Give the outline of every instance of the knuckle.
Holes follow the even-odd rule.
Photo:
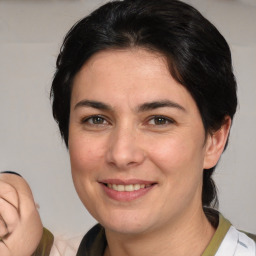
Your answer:
[[[18,212],[15,207],[6,201],[4,199],[0,198],[0,212],[2,223],[6,228],[8,232],[9,233],[10,233],[14,230],[17,225],[19,221],[19,216]]]
[[[18,208],[18,197],[17,192],[13,186],[5,182],[0,181],[0,198],[8,202],[14,206],[14,207]]]

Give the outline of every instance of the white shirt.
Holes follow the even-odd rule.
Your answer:
[[[231,226],[225,236],[215,256],[256,256],[256,244],[253,240],[243,233],[239,231],[232,226]],[[51,251],[50,256],[75,256],[82,238],[81,236],[70,239],[67,240],[61,237],[56,238]],[[94,255],[97,256],[99,255]]]
[[[214,256],[256,256],[256,244],[253,240],[243,233],[238,231],[232,226],[231,226],[228,231],[217,252]]]
[[[83,237],[81,236],[77,236],[77,237],[66,239],[63,237],[58,237],[54,238],[54,242],[51,251],[50,256],[76,256],[77,251],[80,243]]]

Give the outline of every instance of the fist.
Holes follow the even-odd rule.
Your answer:
[[[31,256],[36,249],[42,236],[43,229],[39,214],[36,207],[30,187],[22,177],[12,174],[4,174],[0,174],[0,250],[0,256]]]

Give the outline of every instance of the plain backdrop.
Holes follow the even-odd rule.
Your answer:
[[[95,223],[80,202],[73,186],[71,177],[68,153],[60,137],[57,127],[52,117],[49,96],[50,85],[55,69],[55,62],[63,37],[70,27],[78,20],[106,1],[98,0],[6,0],[0,0],[0,170],[13,170],[21,173],[27,180],[31,186],[35,199],[40,205],[40,212],[44,225],[56,233],[60,233],[68,235],[83,233]],[[199,9],[218,28],[228,41],[232,50],[235,73],[237,77],[238,87],[239,107],[233,125],[228,149],[223,155],[214,177],[218,185],[220,204],[220,211],[238,228],[256,233],[256,170],[255,166],[256,152],[256,0],[192,0],[187,1]]]

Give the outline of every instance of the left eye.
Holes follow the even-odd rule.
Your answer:
[[[99,116],[94,116],[96,117],[90,117],[92,118],[88,119],[88,122],[94,124],[104,124],[105,121],[104,118],[103,118]]]
[[[100,116],[96,116],[98,115],[89,117],[82,121],[82,123],[86,123],[85,124],[87,123],[91,125],[103,125],[108,124],[108,123],[104,117]]]
[[[169,118],[168,118],[161,116],[156,116],[152,118],[151,118],[148,123],[148,124],[153,125],[165,125],[170,124],[175,122]]]

